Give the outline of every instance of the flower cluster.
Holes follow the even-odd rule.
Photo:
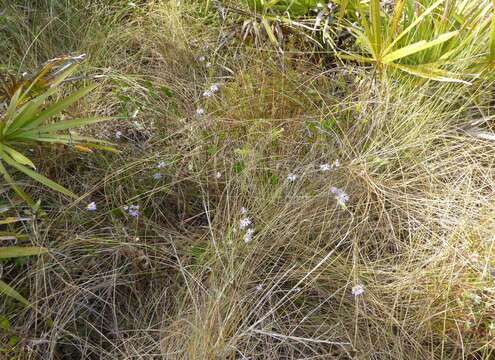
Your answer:
[[[202,96],[206,98],[211,98],[214,94],[211,90],[207,90],[203,92]]]
[[[296,174],[290,173],[289,173],[287,177],[287,179],[289,182],[293,182],[297,180],[298,176]]]
[[[244,242],[249,243],[247,242],[251,242],[254,234],[254,229],[252,228],[248,228],[244,236]]]
[[[208,98],[213,97],[214,94],[220,91],[220,85],[216,83],[214,84],[212,84],[209,89],[204,91],[203,93],[203,97]]]
[[[327,164],[321,164],[320,167],[320,171],[325,172],[330,171],[331,169],[331,165],[326,163]]]
[[[196,115],[197,117],[201,117],[205,115],[205,109],[201,107],[196,110]]]
[[[329,163],[321,164],[319,167],[320,171],[324,172],[328,172],[328,171],[336,169],[340,167],[340,162],[337,158],[337,160],[335,160],[333,164],[327,164]]]
[[[249,227],[252,223],[252,221],[247,217],[240,219],[240,223],[239,226],[241,230],[243,230]]]
[[[220,84],[218,83],[213,83],[211,86],[202,93],[202,97],[207,99],[208,98],[212,98],[216,93],[220,91]],[[198,57],[197,56],[197,61],[201,63],[204,63],[207,68],[211,68],[211,62],[207,61],[207,57],[203,55],[202,55]],[[199,106],[196,110],[196,118],[200,118],[204,116],[206,112],[204,108]],[[208,50],[208,45],[207,47],[206,45],[204,50]]]
[[[158,169],[159,170],[152,175],[152,176],[154,180],[158,181],[162,179],[163,178],[163,174],[160,171],[166,167],[167,165],[167,163],[165,161],[161,160],[156,165],[156,169]]]
[[[335,197],[339,203],[340,205],[345,206],[349,199],[349,196],[342,190],[335,187],[331,187],[330,191],[335,195]]]
[[[360,296],[364,294],[364,286],[362,284],[358,284],[351,288],[351,290],[352,294],[356,297]]]
[[[86,208],[89,211],[96,211],[97,207],[95,202],[92,202],[88,204]]]
[[[139,209],[140,208],[139,205],[131,205],[127,206],[127,205],[123,207],[124,211],[125,211],[131,216],[135,218],[139,217],[140,214]]]
[[[255,231],[253,227],[251,227],[252,223],[251,219],[249,217],[245,216],[247,213],[247,209],[245,207],[241,207],[240,212],[244,217],[240,220],[239,227],[241,231],[245,230],[244,236],[243,238],[245,243],[248,243],[252,241],[253,237]]]

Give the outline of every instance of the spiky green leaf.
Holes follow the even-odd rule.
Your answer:
[[[0,293],[2,293],[17,300],[27,306],[31,306],[28,300],[26,299],[20,294],[6,283],[1,280],[0,281]]]

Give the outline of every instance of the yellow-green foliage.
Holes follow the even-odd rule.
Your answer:
[[[97,144],[103,141],[70,133],[60,134],[60,132],[103,121],[109,120],[109,117],[80,118],[49,123],[49,121],[94,89],[95,85],[84,87],[60,100],[50,101],[59,90],[61,84],[69,75],[74,73],[77,63],[71,58],[62,58],[50,62],[29,80],[22,80],[5,87],[4,96],[7,108],[0,116],[0,173],[18,194],[24,200],[32,206],[36,205],[34,201],[18,186],[5,167],[5,164],[25,174],[46,186],[72,197],[77,197],[72,192],[36,172],[36,167],[31,159],[23,154],[28,146],[38,143],[73,145],[82,150],[89,149],[88,147],[106,148]],[[86,147],[80,146],[83,142]]]

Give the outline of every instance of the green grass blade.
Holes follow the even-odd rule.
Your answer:
[[[36,167],[32,161],[21,153],[9,146],[0,144],[0,148],[6,152],[8,154],[16,161],[23,165],[25,165],[29,166],[34,169],[36,169]]]
[[[4,134],[6,130],[14,120],[15,118],[15,112],[18,106],[19,100],[20,95],[22,91],[22,86],[20,86],[14,94],[11,99],[8,107],[5,113],[5,120],[6,118],[4,125],[2,125],[1,130],[2,134]]]
[[[30,306],[30,302],[26,299],[15,290],[7,284],[1,280],[0,281],[0,293],[4,293],[3,294],[15,299],[27,306]]]
[[[356,5],[356,9],[359,14],[360,19],[362,28],[364,29],[364,33],[361,35],[365,40],[365,42],[369,45],[369,49],[373,55],[374,59],[378,59],[379,55],[375,51],[375,49],[373,45],[373,38],[374,40],[373,32],[370,28],[370,26],[367,20],[367,16],[360,2],[359,1],[354,5]]]
[[[337,55],[340,59],[354,61],[358,62],[371,63],[375,62],[375,59],[358,55],[354,54],[337,54]]]
[[[34,128],[53,116],[56,115],[80,99],[93,90],[97,85],[94,84],[89,86],[82,88],[72,94],[57,102],[53,104],[46,109],[26,124],[30,128]]]
[[[432,12],[441,4],[446,0],[438,0],[427,9],[419,16],[405,29],[391,42],[383,52],[384,55],[388,54],[393,48],[397,43],[399,41],[412,30]]]
[[[427,79],[436,81],[445,82],[462,83],[468,85],[472,84],[456,77],[455,78],[455,74],[452,74],[444,70],[434,66],[424,65],[413,66],[407,65],[396,64],[392,63],[391,66],[407,73],[420,77]]]
[[[276,46],[278,46],[278,42],[274,33],[273,32],[267,19],[264,15],[262,18],[262,23],[269,38],[272,43]]]
[[[58,131],[77,128],[80,127],[100,122],[107,121],[113,119],[110,117],[96,117],[92,118],[85,118],[60,121],[56,123],[38,127],[27,131],[22,131],[18,133],[19,136],[26,135],[30,136],[38,134],[49,134]]]
[[[454,31],[443,34],[439,36],[435,39],[428,41],[423,40],[404,47],[388,54],[383,58],[383,63],[388,64],[394,61],[411,55],[443,43],[449,40],[458,35],[458,31]]]
[[[391,21],[389,27],[388,40],[389,38],[388,43],[390,43],[396,34],[398,30],[399,24],[404,12],[406,1],[407,0],[398,0],[395,5],[394,10]]]
[[[375,53],[379,59],[381,58],[382,42],[382,38],[381,34],[382,28],[381,24],[380,7],[380,0],[371,0],[370,5],[371,20],[371,24],[373,31],[373,36],[372,41],[374,48]]]
[[[47,248],[39,247],[31,247],[12,246],[8,247],[4,247],[0,248],[0,259],[12,258],[29,256],[33,256],[43,254],[48,252]]]
[[[30,220],[30,218],[12,217],[9,217],[5,218],[1,218],[0,221],[0,225],[12,224],[15,223],[23,221]],[[0,248],[0,252],[1,250],[3,248]]]
[[[0,231],[0,241],[5,241],[18,240],[21,236],[18,234],[14,232],[10,232]]]
[[[36,206],[36,204],[32,198],[19,187],[11,177],[10,175],[5,168],[1,160],[2,159],[2,155],[0,152],[0,173],[4,178],[9,186],[15,191],[20,198],[28,204],[32,208]]]
[[[105,140],[88,137],[76,135],[72,135],[56,134],[55,136],[34,134],[35,135],[27,135],[17,136],[15,140],[22,141],[27,141],[25,142],[33,141],[50,143],[63,144],[67,145],[70,144],[76,144],[89,142],[92,143],[97,143],[111,145],[117,145],[113,143]]]
[[[77,196],[73,193],[67,189],[53,181],[38,173],[20,164],[16,161],[11,158],[4,152],[1,152],[2,158],[8,165],[13,167],[22,172],[36,181],[54,190],[73,198],[77,198]]]

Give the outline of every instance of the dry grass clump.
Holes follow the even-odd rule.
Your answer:
[[[51,248],[51,254],[14,273],[29,293],[35,309],[12,312],[10,334],[16,332],[20,344],[7,350],[10,358],[77,359],[431,359],[492,359],[495,317],[493,238],[495,208],[493,202],[495,144],[474,134],[489,131],[490,96],[480,92],[487,83],[468,85],[432,82],[406,76],[397,78],[377,76],[370,68],[338,64],[330,71],[310,54],[283,55],[234,40],[223,42],[226,24],[191,0],[180,5],[175,2],[150,2],[115,20],[101,43],[97,37],[73,49],[89,53],[88,73],[98,68],[107,77],[92,103],[81,105],[81,110],[121,115],[127,118],[106,129],[87,129],[115,139],[122,153],[109,156],[82,157],[67,150],[51,160],[67,166],[50,176],[85,196],[63,208],[54,196],[44,196],[51,217],[29,229],[34,243]],[[114,10],[103,7],[98,12],[105,20]],[[97,211],[87,211],[86,204],[94,200]],[[12,310],[14,305],[4,302],[2,311]],[[69,177],[67,165],[78,175]],[[55,169],[49,160],[44,170]],[[134,214],[126,206],[139,206]]]
[[[486,337],[490,316],[471,313],[469,322],[458,317],[460,293],[482,292],[486,298],[477,301],[490,309],[493,280],[489,270],[481,273],[466,265],[466,238],[457,234],[472,226],[478,228],[490,204],[492,171],[486,160],[492,157],[492,145],[474,139],[463,131],[467,121],[465,109],[458,109],[452,98],[462,99],[465,89],[428,83],[419,89],[425,96],[404,93],[393,85],[376,86],[373,80],[365,79],[355,92],[367,100],[357,101],[353,92],[340,104],[346,117],[340,122],[339,113],[329,113],[338,119],[330,134],[341,141],[313,147],[311,136],[295,129],[304,129],[304,120],[280,115],[282,127],[292,129],[279,134],[280,142],[286,142],[285,152],[278,154],[278,142],[263,141],[271,135],[269,128],[256,133],[263,121],[245,114],[247,107],[238,115],[227,102],[230,88],[225,90],[220,107],[226,106],[226,118],[218,118],[214,110],[213,126],[219,122],[227,134],[212,162],[211,174],[222,159],[239,172],[226,185],[212,222],[212,257],[217,258],[217,267],[206,266],[213,288],[204,308],[191,307],[187,324],[206,337],[194,336],[182,348],[184,358],[208,357],[207,352],[258,357],[261,352],[266,358],[301,357],[324,353],[335,357],[424,358],[437,354],[449,358],[460,356],[489,356],[491,349]],[[240,209],[243,205],[248,209],[255,231],[253,241],[243,245],[243,232],[239,232]],[[273,95],[264,112],[279,111],[285,96],[290,97],[290,87],[279,93],[265,82],[263,89]],[[339,206],[330,190],[333,185],[348,191],[350,199],[345,209]],[[319,172],[319,165],[329,157],[340,159],[340,168],[328,173]],[[242,78],[230,87],[240,86],[238,93],[247,94],[253,86]],[[364,284],[365,294],[354,299],[350,288],[357,284]],[[452,100],[450,104],[434,97],[448,91]],[[165,348],[169,350],[178,343],[166,337]],[[284,177],[294,171],[299,177],[292,183]],[[191,298],[191,303],[206,301],[200,296]],[[487,232],[481,243],[492,243]],[[288,106],[281,108],[290,114],[295,109]],[[274,155],[268,158],[271,145]]]

